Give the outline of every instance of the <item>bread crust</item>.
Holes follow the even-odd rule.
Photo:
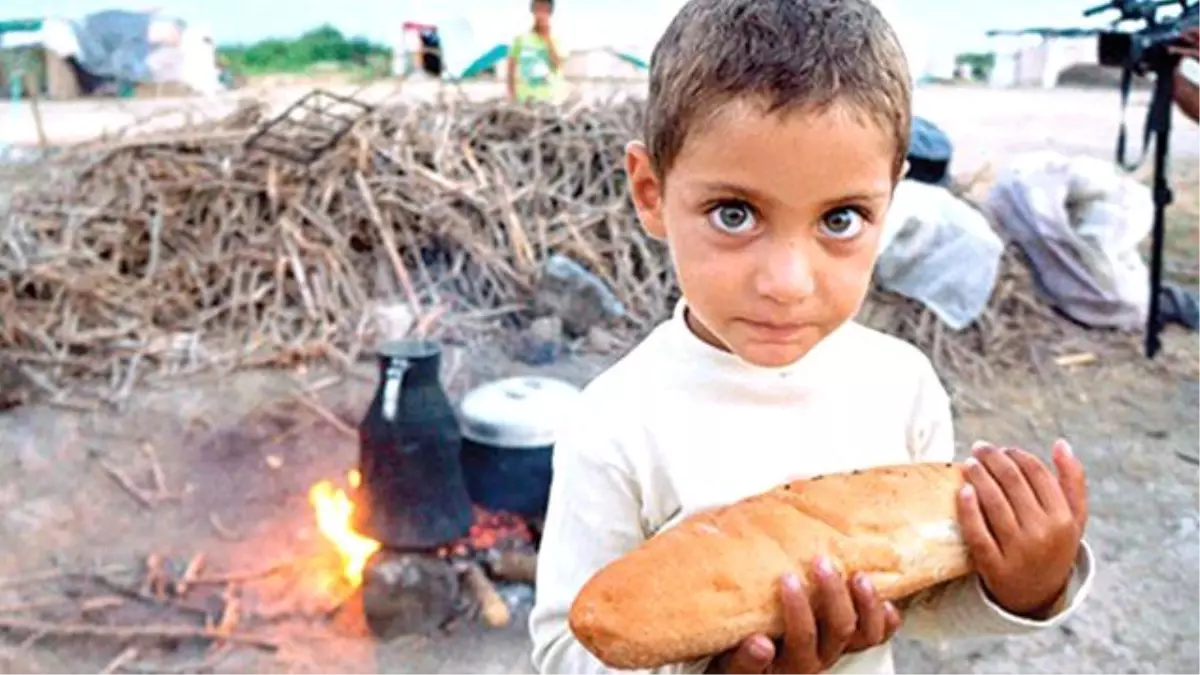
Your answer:
[[[866,572],[883,600],[897,600],[971,572],[970,561],[957,524],[956,496],[964,481],[961,464],[924,463],[882,467],[796,481],[730,505],[693,515],[598,571],[583,587],[570,608],[568,624],[580,643],[608,666],[620,669],[649,669],[719,654],[757,632],[778,638],[784,632],[778,586],[781,575],[793,571],[811,579],[811,560],[826,554],[843,575]]]

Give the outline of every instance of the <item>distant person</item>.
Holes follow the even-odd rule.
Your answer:
[[[532,0],[531,7],[533,25],[529,31],[516,36],[510,49],[508,60],[507,88],[510,99],[521,101],[552,101],[557,94],[561,75],[562,62],[556,41],[551,34],[551,19],[554,4],[552,0]]]
[[[1174,93],[1175,102],[1184,113],[1195,122],[1200,121],[1200,72],[1200,27],[1192,27],[1183,33],[1181,45],[1172,48],[1172,52],[1182,57],[1175,74]]]

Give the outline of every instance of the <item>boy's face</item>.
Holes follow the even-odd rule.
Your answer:
[[[655,175],[644,145],[633,142],[626,152],[632,195],[645,229],[653,236],[667,240],[689,312],[689,326],[703,340],[757,365],[775,367],[794,363],[857,312],[867,292],[876,257],[883,220],[893,192],[894,141],[883,130],[837,105],[824,112],[767,113],[750,101],[734,102],[690,134],[664,182]]]
[[[543,29],[549,25],[552,12],[550,3],[539,1],[532,2],[532,12],[534,19],[535,26]]]

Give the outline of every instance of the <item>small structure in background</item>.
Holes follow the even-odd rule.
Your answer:
[[[138,12],[119,10],[109,10],[89,14],[77,20],[60,17],[44,17],[0,22],[0,82],[13,97],[22,97],[29,86],[37,86],[39,94],[48,99],[69,99],[84,95],[132,96],[136,93],[159,93],[165,90],[211,94],[224,89],[211,34],[205,29],[155,11]]]
[[[1042,35],[1034,31],[1017,32],[1001,31],[991,31],[989,35],[995,59],[988,78],[989,84],[994,87],[1021,87],[1052,88],[1058,85],[1063,73],[1079,66],[1099,67],[1097,38],[1093,35],[1050,34]]]
[[[74,38],[68,26],[61,22],[39,18],[0,20],[0,85],[11,100],[24,98],[31,88],[37,88],[37,93],[48,99],[69,99],[77,97],[80,91],[77,75],[62,50],[62,45],[74,45]]]
[[[413,21],[407,21],[402,24],[402,39],[399,45],[393,49],[393,74],[407,77],[416,74],[423,74],[439,79],[445,71],[441,45],[441,36],[436,25]]]
[[[599,47],[570,52],[565,58],[562,69],[564,76],[570,79],[635,79],[641,77],[648,69],[647,63],[631,53],[621,51],[612,47]]]

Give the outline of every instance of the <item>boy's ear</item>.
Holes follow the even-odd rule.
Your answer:
[[[666,240],[666,229],[662,218],[663,198],[662,182],[655,172],[647,149],[642,141],[632,141],[625,147],[625,163],[631,197],[643,228],[651,237],[660,240]]]

